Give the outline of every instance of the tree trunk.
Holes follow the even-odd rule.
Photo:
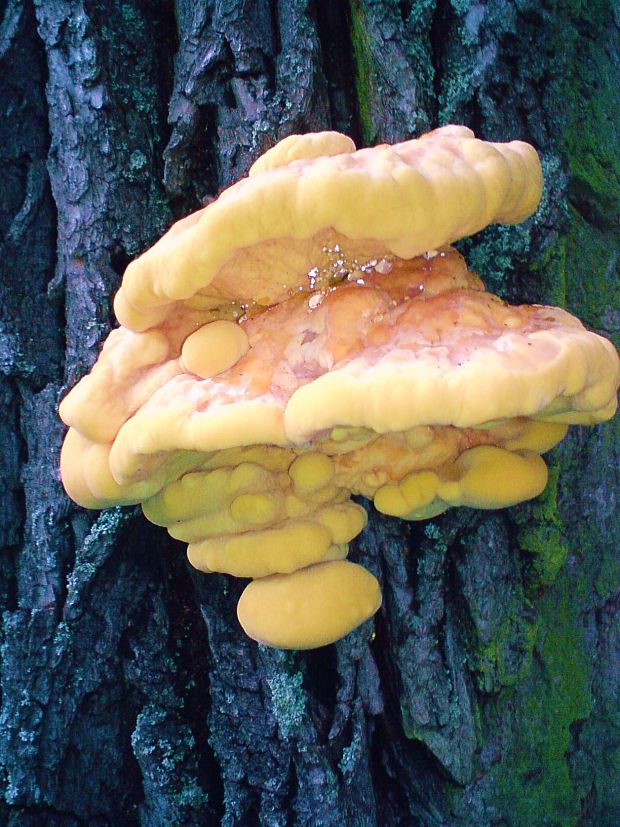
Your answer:
[[[58,455],[63,433],[56,407],[65,390],[91,366],[113,321],[110,303],[128,261],[152,243],[170,224],[243,175],[259,153],[287,134],[335,127],[364,145],[402,139],[447,122],[465,123],[487,140],[530,140],[542,155],[546,186],[540,210],[523,226],[491,228],[459,245],[491,290],[512,301],[560,304],[619,344],[618,248],[620,19],[610,2],[341,0],[0,0],[0,307],[1,544],[0,597],[3,606],[0,822],[15,827],[222,825],[384,826],[613,825],[620,823],[620,610],[618,422],[591,429],[576,428],[550,456],[550,484],[540,499],[495,513],[457,509],[431,521],[411,525],[371,512],[370,524],[350,554],[378,575],[385,603],[377,617],[335,645],[303,654],[269,650],[246,639],[235,621],[238,581],[189,571],[182,546],[145,521],[137,508],[86,513],[67,500],[59,482]]]

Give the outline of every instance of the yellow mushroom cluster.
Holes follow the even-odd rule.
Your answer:
[[[266,644],[286,648],[312,648],[335,641],[375,613],[382,602],[378,583],[370,572],[346,560],[349,544],[364,528],[368,515],[350,496],[370,497],[379,511],[408,520],[428,519],[455,505],[498,509],[539,495],[548,482],[542,455],[560,441],[571,424],[596,424],[615,414],[620,364],[615,348],[558,307],[510,306],[488,292],[450,243],[493,222],[519,222],[535,211],[542,189],[540,165],[533,147],[517,141],[505,144],[481,142],[466,127],[448,126],[412,141],[357,151],[348,137],[332,132],[288,137],[260,158],[244,178],[207,207],[176,223],[153,247],[129,265],[114,304],[120,327],[111,332],[94,367],[64,399],[59,413],[69,427],[61,457],[62,480],[70,497],[90,509],[140,502],[147,518],[187,544],[189,560],[197,569],[252,579],[240,599],[237,616],[248,635]]]

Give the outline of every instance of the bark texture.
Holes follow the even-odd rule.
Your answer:
[[[63,431],[56,414],[59,398],[91,365],[112,322],[110,303],[127,262],[159,236],[173,219],[197,207],[244,173],[259,153],[289,133],[335,127],[363,144],[397,140],[447,122],[464,122],[487,140],[531,140],[541,152],[547,185],[539,212],[524,225],[489,229],[461,245],[490,288],[511,300],[560,304],[620,344],[620,306],[618,270],[620,11],[609,0],[481,0],[341,0],[0,0],[0,512],[2,635],[0,745],[0,823],[15,827],[222,825],[528,827],[532,825],[602,827],[620,824],[620,546],[618,421],[595,429],[575,429],[550,457],[550,485],[537,501],[497,513],[459,510],[414,526],[375,515],[351,555],[379,576],[385,603],[377,618],[334,646],[308,653],[285,653],[258,647],[243,636],[235,621],[238,582],[188,571],[182,548],[131,509],[86,513],[64,498],[56,470]]]

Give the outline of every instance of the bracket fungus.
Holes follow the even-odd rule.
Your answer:
[[[570,424],[596,424],[614,415],[620,363],[614,347],[563,310],[544,306],[510,306],[489,292],[450,243],[493,222],[518,223],[533,213],[541,195],[541,170],[536,151],[524,142],[486,143],[460,126],[447,126],[411,141],[359,150],[345,136],[332,132],[288,137],[262,156],[244,179],[227,189],[213,203],[177,223],[150,249],[129,265],[114,304],[120,327],[111,332],[92,371],[64,398],[59,413],[69,428],[62,451],[61,472],[66,491],[78,503],[91,509],[140,502],[147,518],[189,544],[189,560],[197,569],[252,579],[239,601],[238,617],[251,638],[277,647],[310,648],[333,642],[372,615],[382,603],[378,582],[366,569],[345,560],[349,542],[365,528],[366,512],[350,495],[372,498],[378,511],[412,521],[432,517],[452,506],[499,509],[539,495],[547,483],[547,469],[541,455],[562,440]]]

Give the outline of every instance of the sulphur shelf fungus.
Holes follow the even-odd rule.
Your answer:
[[[288,137],[259,159],[246,178],[225,191],[211,205],[176,223],[153,247],[129,265],[114,304],[120,327],[111,332],[93,369],[65,398],[59,411],[68,428],[60,465],[66,490],[77,503],[92,508],[141,502],[146,517],[189,545],[188,558],[197,569],[252,579],[240,599],[237,616],[246,632],[257,641],[284,648],[310,648],[331,643],[374,614],[382,602],[378,582],[367,570],[346,560],[349,542],[366,526],[366,512],[350,495],[372,498],[378,511],[412,521],[432,517],[453,506],[499,509],[539,495],[547,483],[547,468],[540,456],[559,442],[571,424],[596,424],[615,412],[620,363],[613,346],[560,308],[510,305],[489,293],[450,243],[493,222],[514,223],[532,215],[541,195],[541,169],[535,150],[525,143],[483,143],[464,127],[448,126],[411,141],[356,151],[348,137],[332,132]]]

